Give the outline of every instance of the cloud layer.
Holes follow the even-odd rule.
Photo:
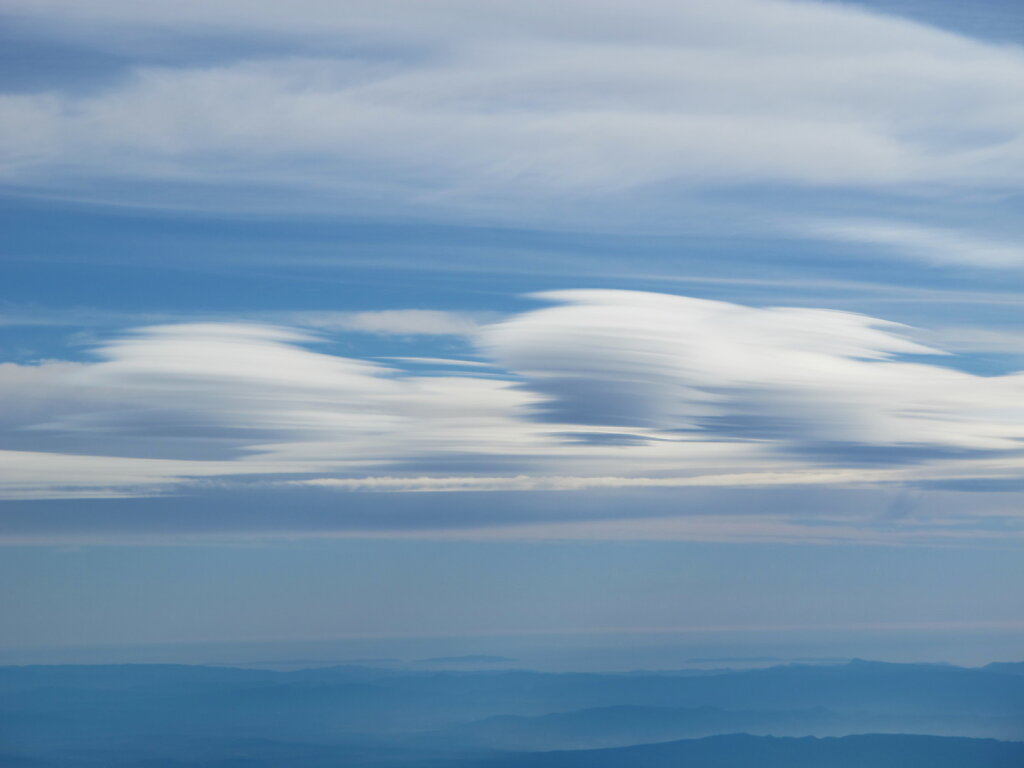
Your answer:
[[[817,309],[763,308],[662,294],[593,290],[552,292],[539,297],[553,305],[481,325],[472,339],[491,367],[432,357],[396,358],[388,364],[315,351],[320,337],[278,326],[216,322],[154,326],[124,334],[97,348],[97,362],[0,366],[2,443],[9,459],[0,485],[9,496],[146,493],[183,479],[212,477],[337,478],[324,484],[361,490],[494,490],[666,486],[833,484],[921,481],[933,477],[1000,477],[1016,471],[1024,429],[1024,374],[980,377],[935,362],[938,351],[909,340],[900,325],[853,313]]]
[[[175,185],[239,184],[254,195],[257,187],[291,190],[274,203],[313,199],[352,212],[402,208],[445,212],[449,215],[554,222],[588,209],[609,216],[627,195],[656,191],[645,204],[681,216],[670,190],[773,184],[931,194],[944,188],[1004,190],[1015,186],[1024,169],[1024,53],[848,6],[779,0],[699,0],[695,2],[496,2],[483,11],[471,0],[421,3],[410,0],[304,0],[284,6],[275,2],[160,3],[5,0],[2,7],[13,27],[136,59],[140,63],[91,88],[57,88],[2,96],[6,179],[13,184],[67,190],[101,179],[113,183],[159,182],[145,194],[153,201]],[[234,40],[217,61],[176,57],[175,48],[208,50],[210,38]]]
[[[983,378],[938,365],[912,362],[913,356],[943,354],[905,338],[898,325],[855,313],[801,308],[755,308],[721,302],[627,291],[572,291],[543,294],[561,306],[533,312],[483,330],[483,345],[505,366],[531,380],[533,389],[547,393],[549,414],[582,422],[673,430],[720,439],[765,440],[798,446],[851,445],[983,450],[1016,450],[1024,433],[1024,409],[1020,405],[1024,374]]]

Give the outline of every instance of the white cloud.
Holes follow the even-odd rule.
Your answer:
[[[294,56],[202,66],[147,67],[90,93],[44,93],[3,97],[7,177],[15,183],[49,185],[101,178],[277,186],[321,196],[350,210],[378,210],[382,202],[472,216],[563,220],[583,208],[658,184],[689,188],[767,182],[912,191],[922,186],[1015,187],[1024,167],[1024,53],[838,4],[758,0],[602,2],[492,2],[484,10],[472,0],[426,3],[397,0],[302,1],[285,6],[270,2],[160,3],[6,0],[5,9],[33,22],[115,48],[133,33],[157,46],[161,35],[226,34],[280,36],[292,40]]]
[[[301,458],[359,464],[464,450],[480,452],[515,452],[518,440],[530,442],[531,427],[521,418],[535,397],[512,387],[508,382],[459,376],[432,377],[400,376],[398,370],[382,364],[315,352],[299,346],[315,340],[298,332],[270,326],[212,323],[153,327],[106,345],[99,351],[105,360],[86,369],[79,380],[117,391],[140,403],[139,428],[144,431],[152,418],[151,407],[164,410],[173,428],[203,430],[212,425],[249,449],[279,455],[282,461]]]
[[[556,304],[480,327],[476,343],[497,368],[478,372],[472,366],[421,377],[388,365],[317,352],[315,336],[278,326],[216,322],[142,328],[98,348],[99,362],[0,366],[0,447],[19,459],[0,469],[0,491],[16,495],[149,491],[191,477],[298,475],[353,490],[574,490],[608,488],[871,484],[965,478],[1011,479],[1018,475],[1024,427],[1024,373],[982,378],[941,365],[907,362],[903,356],[936,352],[907,338],[902,326],[857,314],[819,309],[761,308],[661,294],[618,291],[563,291],[543,296]],[[492,370],[512,372],[511,380],[493,379]]]
[[[421,365],[449,367],[449,366],[479,368],[491,368],[494,366],[490,363],[478,361],[446,358],[422,357],[398,356],[391,356],[384,359]]]
[[[154,487],[188,477],[231,475],[365,471],[369,467],[421,460],[515,461],[517,457],[531,457],[556,444],[550,426],[533,424],[527,410],[538,397],[506,381],[466,375],[413,376],[387,365],[315,352],[302,346],[317,341],[304,333],[279,327],[253,324],[196,323],[144,328],[101,346],[99,362],[80,364],[54,362],[38,366],[0,365],[0,428],[0,448],[17,448],[22,459],[0,464],[0,488],[20,497],[33,492],[63,495],[71,489],[113,488],[113,476],[130,488]]]
[[[467,314],[447,311],[406,309],[359,312],[307,312],[293,313],[291,320],[296,324],[327,331],[347,331],[386,335],[447,335],[464,336],[471,335],[476,329],[479,321]]]
[[[720,302],[626,291],[567,291],[544,295],[560,305],[518,316],[483,330],[483,345],[500,364],[528,379],[534,389],[552,397],[553,418],[632,427],[691,430],[714,437],[776,441],[796,447],[837,444],[955,449],[1016,450],[1024,436],[1024,374],[981,378],[946,367],[903,361],[899,356],[937,352],[903,336],[898,325],[854,313],[798,308],[754,308]]]
[[[941,344],[948,349],[957,351],[993,353],[1003,355],[1024,355],[1024,329],[999,329],[965,326],[946,326],[918,334],[923,338],[929,338]]]
[[[1024,266],[1024,244],[994,240],[989,237],[947,228],[916,225],[897,221],[865,220],[834,220],[830,221],[809,222],[803,229],[808,234],[836,240],[877,246],[894,255],[934,263],[993,268],[1012,268]]]
[[[14,363],[0,363],[0,402],[3,406],[0,410],[0,428],[7,429],[41,422],[63,409],[77,411],[83,407],[82,400],[88,399],[96,393],[74,392],[67,386],[68,379],[83,368],[83,364],[61,361],[43,361],[33,365],[22,365]]]
[[[522,475],[502,477],[470,476],[466,477],[402,477],[380,476],[356,478],[323,478],[295,481],[292,484],[358,491],[428,492],[492,491],[567,491],[626,488],[739,487],[797,486],[812,485],[853,485],[863,483],[896,482],[912,479],[913,474],[903,470],[833,469],[829,470],[799,470],[703,475],[689,477],[533,476]]]
[[[258,462],[231,462],[152,459],[102,455],[83,455],[53,452],[0,450],[0,499],[121,498],[139,495],[150,495],[178,481],[226,475],[260,474],[277,471],[280,466]]]

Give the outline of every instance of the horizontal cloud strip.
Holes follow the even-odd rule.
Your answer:
[[[9,459],[0,470],[0,491],[10,497],[141,494],[198,478],[289,478],[363,490],[491,490],[710,485],[834,484],[976,477],[1006,479],[1018,471],[1024,434],[1024,374],[980,377],[915,357],[940,353],[906,338],[903,326],[858,314],[821,309],[762,308],[662,294],[620,291],[563,291],[539,297],[553,305],[481,325],[470,333],[475,353],[492,364],[482,370],[427,356],[368,361],[315,351],[320,337],[273,325],[214,323],[153,326],[125,334],[98,347],[95,363],[0,364],[0,446]]]
[[[293,481],[297,485],[360,491],[428,492],[489,491],[565,491],[610,488],[733,487],[753,487],[801,485],[837,485],[905,480],[911,475],[907,471],[879,469],[872,470],[849,469],[845,470],[817,470],[765,473],[719,474],[689,477],[598,477],[533,476],[491,477],[480,476],[460,477],[403,477],[327,478]]]

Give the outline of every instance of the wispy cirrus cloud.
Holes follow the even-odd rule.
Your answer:
[[[895,257],[933,263],[988,268],[1019,268],[1024,266],[1024,242],[994,239],[989,236],[936,226],[926,226],[900,221],[839,219],[828,221],[810,222],[804,229],[810,235],[847,242],[874,246]]]
[[[243,45],[214,64],[174,58],[170,41],[161,59],[146,62],[143,45],[131,49],[139,64],[98,87],[9,94],[0,99],[7,128],[5,174],[10,183],[54,191],[103,181],[115,196],[118,182],[156,203],[176,185],[245,187],[248,194],[231,196],[232,205],[265,202],[364,212],[425,210],[451,217],[553,224],[571,218],[608,222],[623,200],[651,189],[702,190],[765,184],[916,193],[922,188],[1011,189],[1024,166],[1024,53],[846,5],[771,0],[605,3],[491,3],[484,14],[469,0],[436,3],[303,0],[286,8],[267,2],[176,3],[174,8],[114,0],[102,3],[6,1],[3,7],[13,22],[111,51],[132,47],[125,39],[191,41],[193,50],[211,36],[273,40],[271,49]],[[661,224],[681,214],[671,194],[643,198]],[[142,193],[138,182],[155,182]]]

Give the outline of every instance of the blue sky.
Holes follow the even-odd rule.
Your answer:
[[[1024,243],[1019,182],[1024,172],[1024,21],[1014,3],[880,2],[859,4],[765,0],[518,3],[216,0],[137,4],[120,0],[3,0],[0,376],[0,539],[17,631],[0,640],[4,647],[157,642],[164,631],[138,604],[174,620],[176,641],[247,641],[375,634],[540,632],[754,625],[810,625],[1023,629],[1020,598],[1007,589],[1020,548],[1024,421]],[[309,558],[327,558],[311,581],[337,585],[375,568],[347,619],[324,620],[333,603],[289,574]],[[202,561],[218,603],[244,605],[228,633],[195,602],[209,587],[188,577]],[[499,616],[477,610],[470,585],[484,577],[502,585]],[[614,586],[575,579],[544,565],[552,560],[615,573]],[[421,579],[450,579],[411,606],[395,593]],[[646,600],[649,583],[667,584],[680,601],[667,620],[662,601]],[[851,562],[849,576],[824,579],[831,551]],[[438,547],[459,553],[450,578],[439,571]],[[869,572],[908,586],[890,596]],[[76,618],[78,609],[105,617],[98,627]],[[145,591],[111,589],[111,575]],[[528,609],[551,600],[575,611]],[[506,570],[487,570],[499,550]]]

